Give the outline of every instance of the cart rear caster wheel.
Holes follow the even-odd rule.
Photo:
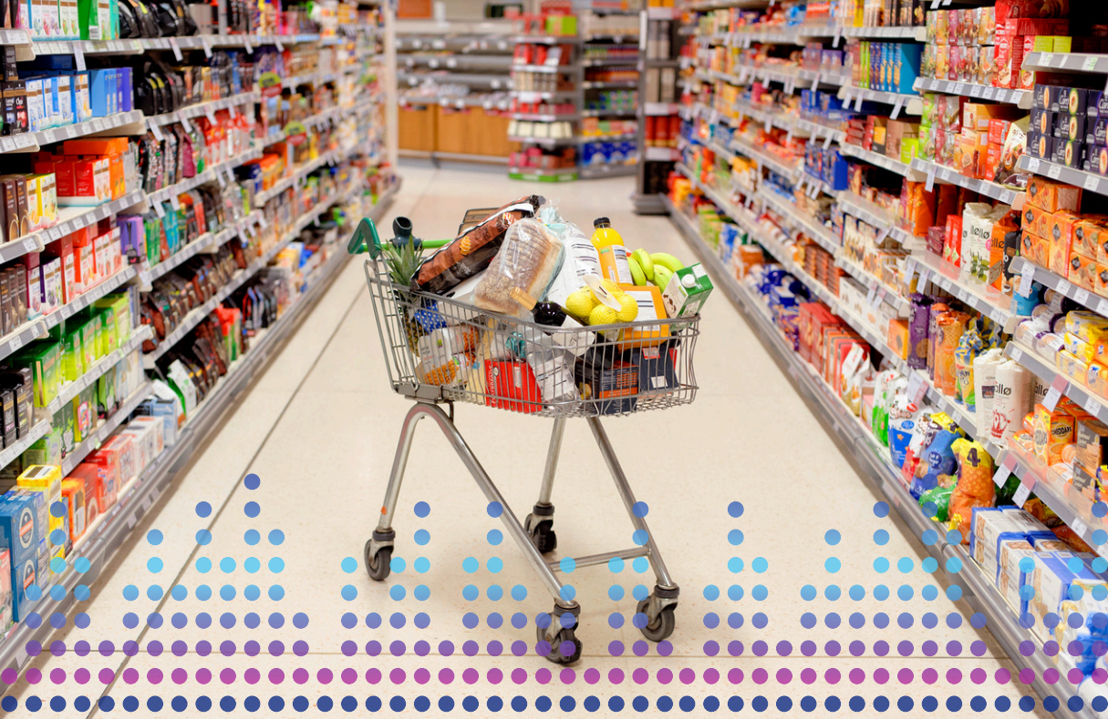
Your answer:
[[[576,638],[573,628],[563,628],[557,634],[551,645],[551,651],[545,658],[553,663],[569,665],[578,661],[582,652],[582,642]],[[568,656],[563,654],[563,646],[565,642],[572,642],[574,651]],[[545,628],[537,627],[537,637],[539,641],[547,641]]]
[[[675,629],[675,606],[667,606],[662,609],[654,620],[640,629],[645,638],[654,642],[659,642],[671,636]],[[649,597],[638,603],[636,612],[646,615],[650,601]]]
[[[553,520],[547,521],[539,521],[530,532],[531,540],[541,554],[546,554],[554,551],[557,546],[557,537],[556,533],[553,529]],[[530,526],[532,521],[532,515],[528,514],[524,524],[525,527]]]
[[[389,576],[391,569],[391,563],[392,547],[383,547],[377,551],[376,556],[371,556],[371,548],[372,540],[367,540],[364,550],[364,555],[365,565],[370,578],[376,581],[382,581]]]

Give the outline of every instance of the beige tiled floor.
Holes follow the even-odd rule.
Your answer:
[[[72,714],[76,697],[98,698],[105,689],[101,669],[121,678],[107,689],[117,706],[130,695],[142,700],[136,716],[155,714],[147,699],[184,697],[192,714],[198,697],[234,697],[240,710],[249,696],[261,697],[259,715],[288,716],[294,697],[331,698],[338,712],[342,698],[404,698],[410,713],[418,696],[429,697],[433,715],[448,695],[459,713],[466,698],[502,697],[507,715],[519,695],[534,714],[537,699],[573,697],[579,714],[587,696],[600,698],[599,716],[613,714],[608,699],[645,697],[655,709],[660,698],[727,701],[739,695],[749,709],[761,695],[781,714],[778,697],[789,696],[798,715],[805,695],[819,700],[813,715],[830,714],[826,698],[861,698],[889,697],[894,715],[923,717],[923,697],[960,697],[968,714],[971,697],[1019,699],[1021,688],[994,680],[999,670],[1012,668],[989,633],[970,629],[964,603],[922,598],[935,579],[920,569],[923,556],[898,523],[873,513],[878,498],[869,491],[722,294],[708,303],[695,363],[701,389],[694,405],[605,424],[682,594],[677,629],[663,655],[630,625],[636,586],[652,587],[653,576],[630,564],[618,575],[604,567],[577,570],[568,577],[583,607],[580,630],[585,656],[569,673],[534,655],[534,618],[553,604],[512,543],[490,544],[487,533],[501,527],[446,441],[429,422],[419,428],[398,508],[396,554],[407,566],[378,585],[361,568],[362,549],[378,514],[406,402],[389,391],[360,263],[354,261],[166,499],[82,606],[92,625],[60,634],[69,653],[34,661],[42,681],[21,680],[11,689],[23,717],[28,698],[62,696]],[[393,213],[410,216],[420,237],[449,236],[467,208],[499,204],[528,190],[543,193],[584,228],[597,216],[608,215],[629,246],[692,256],[666,219],[632,215],[628,179],[526,188],[497,172],[404,168],[407,181]],[[586,426],[569,423],[554,494],[560,557],[630,546],[632,530]],[[509,503],[521,517],[535,500],[551,422],[459,405],[456,422]],[[146,588],[153,584],[187,588],[185,599],[147,600]],[[529,655],[511,657],[513,642],[532,644]],[[151,528],[165,535],[157,547],[143,539]],[[257,491],[242,485],[247,472],[261,477]],[[144,650],[131,658],[121,651],[128,639]],[[164,569],[154,575],[146,566],[151,557],[163,559]],[[207,527],[212,543],[198,546],[194,534]],[[819,599],[804,601],[801,587],[818,587]],[[194,509],[204,500],[216,510],[204,519]],[[147,628],[145,617],[156,610],[165,623]],[[129,611],[143,620],[132,630],[123,625]],[[72,651],[80,640],[92,644],[85,658]],[[824,569],[830,556],[843,563],[837,574]],[[873,567],[878,556],[893,564],[884,574]],[[141,590],[137,601],[123,598],[128,584]],[[875,599],[877,585],[889,586],[891,599]],[[102,640],[116,646],[108,657],[96,652]],[[266,539],[274,528],[285,534],[280,546]],[[901,585],[913,589],[910,602],[896,598]],[[467,584],[481,591],[476,601],[462,596]],[[421,500],[431,507],[425,519],[413,513]],[[843,592],[835,602],[823,595],[833,584]],[[855,584],[866,590],[859,602],[847,596]],[[914,709],[898,711],[901,696],[913,698]],[[427,545],[414,542],[416,530],[430,532]],[[261,507],[253,519],[243,509],[251,500]],[[913,643],[909,658],[896,653],[904,641]],[[742,516],[729,516],[731,502],[742,502]],[[835,546],[824,540],[832,528],[842,536]],[[988,673],[983,684],[970,680],[974,669]],[[248,529],[260,532],[260,543],[246,543]],[[855,630],[847,621],[857,613],[866,623]],[[801,625],[807,611],[818,621],[811,629]],[[188,652],[174,657],[173,642],[183,642]],[[419,557],[429,560],[430,571],[416,572]],[[219,597],[224,585],[236,590],[232,600]],[[273,641],[282,642],[284,654],[270,656]],[[285,709],[268,704],[271,695],[283,697]],[[442,642],[451,642],[455,653],[441,657]],[[494,585],[505,593],[495,602],[487,591]],[[355,670],[353,684],[341,679],[343,669]],[[878,529],[890,535],[885,545],[874,541]],[[742,531],[741,545],[728,542],[735,529]],[[202,584],[212,588],[212,598],[201,601]],[[284,590],[279,600],[267,594],[277,584]],[[200,613],[211,614],[211,626],[198,624]],[[272,558],[283,560],[283,571],[271,571]],[[517,612],[528,626],[512,628]],[[262,598],[246,598],[253,584]],[[879,612],[891,623],[877,628]],[[494,556],[504,568],[489,571]],[[511,598],[518,585],[527,597]],[[957,669],[961,683],[946,680]]]

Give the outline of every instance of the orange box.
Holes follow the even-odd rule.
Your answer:
[[[1022,212],[1022,228],[1026,231],[1040,237],[1049,237],[1049,213],[1041,208],[1026,204]]]
[[[1002,154],[1002,145],[990,143],[986,149],[985,160],[979,179],[993,181],[1000,165]]]
[[[1090,219],[1086,216],[1081,218],[1075,226],[1072,250],[1086,257],[1100,261],[1099,253],[1104,252],[1108,258],[1108,248],[1102,248],[1103,243],[1108,242],[1108,225],[1101,220]]]
[[[962,125],[964,129],[969,129],[979,132],[989,133],[990,128],[990,121],[995,119],[1006,120],[1016,120],[1026,116],[1027,112],[1011,105],[1000,105],[968,102],[963,105],[963,114]]]
[[[890,349],[899,357],[906,360],[908,356],[909,344],[909,339],[908,322],[904,319],[894,319],[889,322],[887,342]]]
[[[964,135],[959,135],[954,150],[954,169],[963,176],[972,178],[977,177],[978,172],[979,158],[978,146],[973,138],[968,138]]]
[[[1063,277],[1067,277],[1070,270],[1070,242],[1068,237],[1063,237],[1058,240],[1054,240],[1053,237],[1045,241],[1049,244],[1049,260],[1048,269],[1053,272]]]
[[[1071,253],[1070,258],[1068,279],[1073,284],[1089,291],[1095,291],[1097,274],[1097,265],[1096,261],[1082,256],[1076,253]]]
[[[1082,189],[1046,178],[1036,176],[1029,181],[1027,193],[1027,204],[1049,213],[1055,212],[1060,210],[1079,211],[1082,194]]]
[[[1010,125],[1010,121],[1002,119],[994,119],[989,121],[988,138],[988,144],[1002,146]]]
[[[1072,244],[1075,226],[1082,218],[1073,212],[1063,210],[1058,212],[1052,213],[1049,217],[1049,231],[1046,236],[1053,241],[1063,241],[1068,247]]]
[[[1094,292],[1100,296],[1108,297],[1108,264],[1103,264],[1098,262],[1096,265],[1096,272]]]

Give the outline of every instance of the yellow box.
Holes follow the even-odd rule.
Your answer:
[[[667,316],[662,298],[661,290],[655,286],[638,286],[625,284],[620,287],[637,301],[639,308],[639,312],[636,321],[655,320],[666,320]],[[622,330],[620,346],[623,350],[657,346],[670,337],[669,324],[647,325]]]

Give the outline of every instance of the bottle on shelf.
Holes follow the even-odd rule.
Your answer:
[[[609,279],[619,284],[633,284],[633,277],[631,273],[623,240],[617,231],[611,228],[610,220],[606,217],[601,217],[594,220],[594,233],[592,237],[592,242],[599,254],[602,273],[604,278]]]

